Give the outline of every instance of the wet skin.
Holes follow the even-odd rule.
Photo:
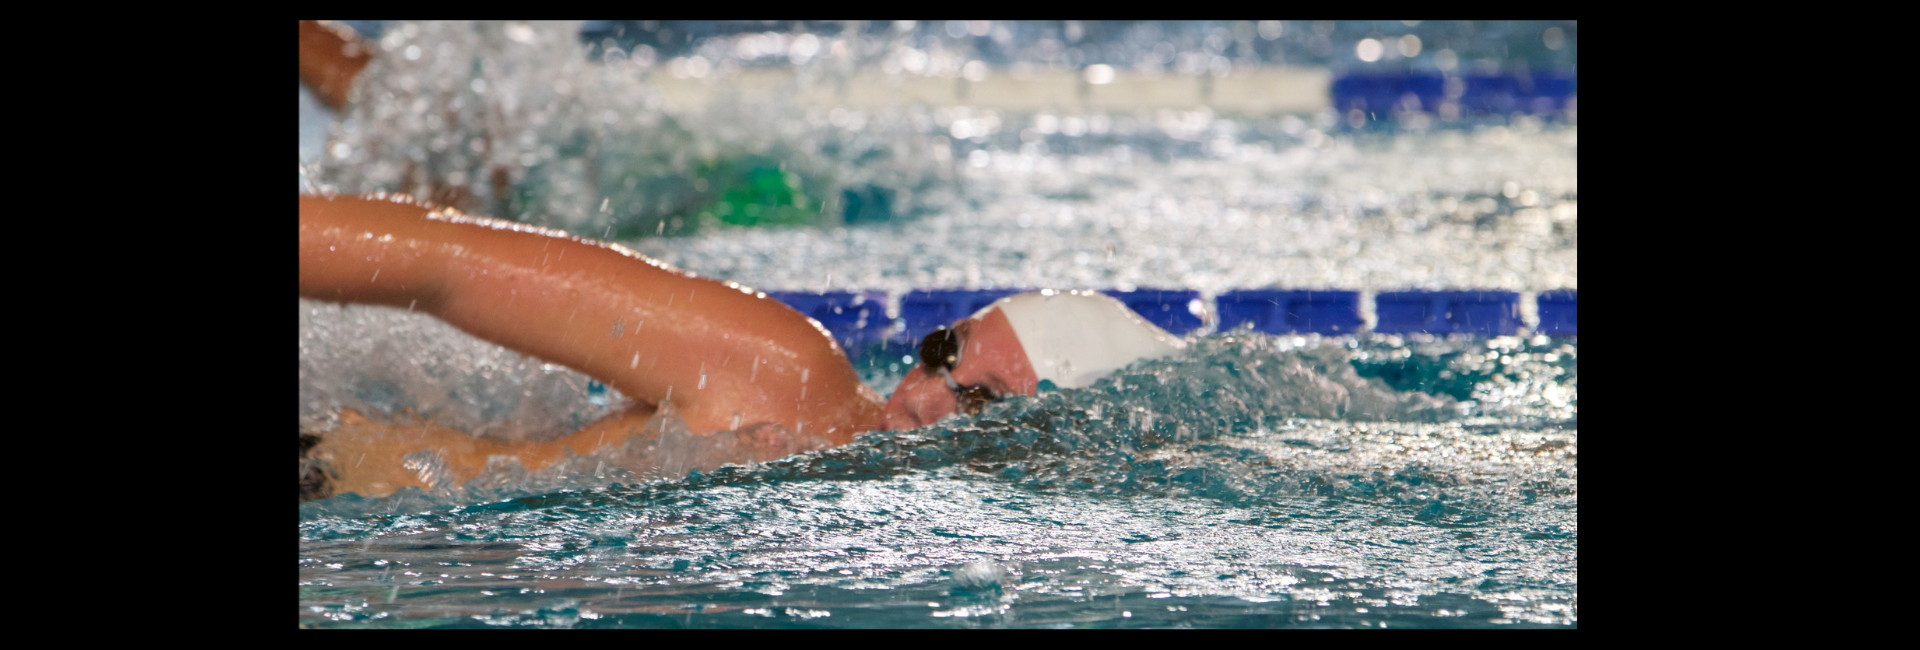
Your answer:
[[[947,373],[959,386],[982,386],[998,397],[1036,394],[1037,376],[1007,317],[999,309],[993,309],[979,319],[962,319],[952,326],[960,341],[959,362]],[[888,400],[885,416],[885,429],[903,429],[926,426],[960,410],[959,400],[939,372],[922,365],[910,371]]]
[[[617,246],[511,222],[471,217],[395,199],[300,196],[300,296],[316,299],[395,306],[431,314],[475,336],[594,377],[641,403],[641,412],[616,416],[607,426],[623,431],[667,401],[695,433],[744,429],[816,437],[838,446],[883,424],[884,403],[861,380],[828,332],[791,308],[739,285],[699,277]],[[487,450],[550,457],[553,449]]]
[[[841,446],[863,430],[923,427],[960,409],[944,377],[923,367],[912,370],[885,405],[860,380],[840,349],[818,325],[782,304],[747,292],[739,285],[702,278],[613,245],[520,224],[439,211],[402,199],[304,196],[300,198],[300,294],[308,298],[401,307],[432,314],[475,336],[594,377],[636,399],[638,405],[550,443],[481,440],[428,422],[405,426],[370,422],[349,414],[309,455],[330,462],[337,490],[373,495],[420,483],[401,458],[425,448],[440,452],[456,482],[478,475],[492,456],[513,456],[534,472],[570,453],[583,454],[648,434],[647,420],[665,402],[698,434],[738,431],[755,457],[798,446],[806,437]],[[957,385],[983,387],[997,397],[1035,394],[1037,378],[1006,316],[994,309],[979,319],[958,320],[959,360],[948,374]]]
[[[828,332],[789,307],[740,285],[703,278],[613,245],[516,223],[454,214],[404,202],[352,197],[300,196],[300,295],[316,299],[389,305],[427,312],[476,336],[595,377],[639,401],[656,404],[669,400],[693,432],[729,430],[748,424],[771,423],[845,444],[855,434],[881,425],[882,403],[863,383]]]

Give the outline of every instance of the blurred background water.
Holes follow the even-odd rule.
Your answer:
[[[1516,89],[1576,75],[1577,33],[1573,22],[1438,21],[436,22],[345,21],[379,47],[348,108],[334,114],[301,87],[301,190],[395,191],[622,243],[687,269],[767,290],[879,290],[891,297],[924,288],[1192,288],[1209,297],[1236,288],[1577,290],[1577,107],[1571,99],[1477,102],[1492,79]],[[1193,355],[1127,370],[1094,389],[1010,400],[980,415],[765,465],[659,478],[621,449],[583,456],[534,475],[503,470],[470,484],[368,499],[352,494],[301,505],[302,625],[765,626],[1347,626],[1574,625],[1577,620],[1577,341],[1543,336],[1286,336],[1201,330]],[[426,417],[481,436],[552,438],[624,404],[625,398],[576,373],[477,340],[421,314],[301,300],[301,427],[337,427],[340,408],[388,418]],[[1436,80],[1385,105],[1339,89],[1350,80]],[[866,365],[868,383],[889,393],[905,367]]]

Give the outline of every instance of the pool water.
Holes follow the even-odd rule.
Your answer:
[[[730,466],[678,480],[643,482],[608,471],[593,455],[511,486],[485,480],[435,495],[412,489],[378,500],[347,495],[301,505],[301,622],[313,626],[548,626],[552,627],[1281,626],[1402,627],[1577,624],[1577,343],[1546,338],[1406,341],[1383,336],[1308,340],[1229,332],[1202,339],[1188,356],[1136,365],[1088,389],[1007,400],[978,415],[916,430],[863,436],[853,444],[751,467]],[[1455,400],[1438,377],[1450,368],[1479,374],[1467,400]],[[1412,390],[1398,391],[1376,376],[1390,365]]]
[[[1089,388],[1004,400],[979,414],[757,465],[667,470],[638,449],[605,449],[534,472],[503,465],[468,483],[378,497],[345,494],[299,506],[299,617],[302,627],[1577,627],[1577,339],[1544,337],[1274,336],[1205,326],[1187,354],[1132,366]],[[526,160],[513,215],[620,242],[689,270],[767,290],[966,288],[1195,288],[1208,297],[1235,288],[1494,289],[1530,292],[1577,287],[1577,127],[1532,119],[1424,130],[1343,131],[1337,116],[1230,117],[1203,109],[1132,114],[963,114],[951,108],[834,118],[781,107],[733,107],[700,117],[663,114],[645,83],[580,64],[579,45],[538,32],[428,24],[387,30],[394,47],[439,39],[416,64],[394,55],[377,64],[383,90],[335,117],[302,99],[302,189],[395,190],[411,161],[444,175],[477,173],[493,160]],[[483,437],[549,440],[629,403],[583,375],[482,342],[423,314],[300,299],[302,430],[337,427],[342,408],[390,423],[423,417]],[[895,201],[888,217],[801,228],[712,228],[666,237],[658,201],[687,191],[672,180],[697,167],[673,152],[787,152],[813,201],[844,187]],[[557,109],[483,127],[448,124],[421,102],[449,89],[419,84],[436,79]],[[568,150],[569,134],[583,126],[639,135],[594,149]],[[860,367],[868,384],[887,394],[907,369],[883,359]],[[487,50],[523,36],[543,45],[503,62]],[[469,161],[443,157],[477,138],[499,147]],[[635,186],[603,173],[609,161],[638,172]],[[448,74],[470,68],[484,85]]]

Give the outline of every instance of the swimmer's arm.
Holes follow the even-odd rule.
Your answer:
[[[529,472],[547,471],[555,462],[607,448],[629,447],[626,453],[602,457],[602,468],[621,469],[637,476],[662,476],[662,468],[711,470],[723,463],[764,462],[824,446],[815,438],[796,438],[782,426],[771,424],[744,425],[738,430],[716,434],[688,450],[685,440],[668,456],[658,455],[656,444],[671,424],[649,420],[653,413],[644,407],[610,415],[560,439],[542,442],[480,439],[430,422],[373,422],[348,409],[342,409],[338,426],[319,435],[311,452],[303,452],[303,459],[316,460],[327,479],[317,498],[349,492],[371,497],[387,495],[404,486],[430,490],[443,486],[427,483],[438,473],[433,466],[407,462],[409,456],[425,450],[434,453],[448,485],[463,485],[486,472],[494,462],[511,459]]]
[[[570,455],[586,455],[604,447],[620,447],[636,436],[651,442],[659,434],[646,427],[651,411],[641,407],[627,412],[612,414],[560,439],[545,442],[492,440],[476,437],[426,421],[395,423],[370,421],[348,408],[341,412],[339,426],[320,435],[314,449],[304,456],[322,462],[330,481],[322,496],[349,492],[378,497],[408,486],[431,490],[421,466],[408,464],[406,458],[415,452],[430,451],[436,453],[453,485],[464,484],[483,473],[495,458],[511,458],[529,471],[539,472]],[[631,471],[645,471],[645,466],[625,468]]]
[[[374,44],[361,39],[345,26],[323,21],[304,21],[299,21],[299,52],[300,78],[328,106],[337,110],[345,107],[352,81],[371,59]]]
[[[696,433],[732,429],[769,422],[803,435],[824,437],[838,445],[880,424],[884,405],[864,384],[827,333],[783,304],[655,262],[625,249],[509,222],[445,215],[411,204],[351,197],[300,196],[300,294],[309,298],[388,305],[428,312],[478,337],[590,375],[640,401],[668,402]]]

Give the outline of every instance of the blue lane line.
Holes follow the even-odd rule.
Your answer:
[[[1405,111],[1440,112],[1442,105],[1451,101],[1464,114],[1492,114],[1505,115],[1517,112],[1540,114],[1551,114],[1568,109],[1577,100],[1577,75],[1547,71],[1511,73],[1447,75],[1435,72],[1369,73],[1348,74],[1335,79],[1330,86],[1333,107],[1340,112],[1359,110],[1373,114],[1378,119],[1386,119],[1394,113]]]
[[[1541,293],[1537,298],[1539,324],[1537,331],[1551,335],[1577,335],[1577,292],[1568,290]]]
[[[851,356],[898,355],[911,358],[920,339],[930,332],[972,314],[1001,298],[1025,291],[1021,289],[986,290],[916,290],[901,296],[898,318],[887,318],[885,292],[767,292],[769,296],[820,322]],[[1253,331],[1271,334],[1350,334],[1365,330],[1361,292],[1342,290],[1284,290],[1252,289],[1230,291],[1216,296],[1211,307],[1218,317],[1217,332],[1250,325]],[[1395,334],[1418,333],[1442,334],[1511,335],[1521,330],[1519,293],[1508,291],[1402,291],[1374,295],[1375,332]],[[1202,327],[1209,307],[1198,291],[1186,289],[1143,289],[1134,291],[1105,291],[1150,322],[1182,336]],[[1538,294],[1539,334],[1577,336],[1577,291],[1565,290]]]
[[[883,339],[893,324],[886,314],[886,293],[878,291],[862,292],[767,292],[768,296],[780,301],[822,324],[846,350],[852,351],[865,346],[868,342]]]
[[[928,333],[967,316],[1001,298],[1025,291],[1021,289],[998,289],[994,290],[917,290],[902,296],[899,313],[905,327],[890,338],[889,342],[915,346]]]
[[[1239,290],[1225,293],[1216,298],[1220,330],[1229,330],[1251,322],[1254,331],[1275,334],[1301,333],[1348,334],[1360,329],[1363,324],[1360,313],[1360,294],[1356,291]]]
[[[1517,293],[1504,291],[1415,291],[1382,293],[1375,296],[1376,323],[1373,331],[1384,333],[1464,333],[1494,336],[1514,333],[1520,324]]]

